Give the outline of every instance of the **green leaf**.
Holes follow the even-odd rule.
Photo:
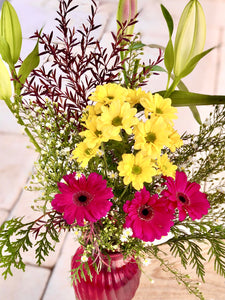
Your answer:
[[[9,65],[10,69],[13,69],[13,63],[12,59],[9,45],[7,41],[1,36],[0,37],[0,53],[2,57],[3,60]]]
[[[5,40],[8,44],[10,49],[11,57],[14,65],[18,60],[20,55],[20,54],[22,42],[22,33],[20,23],[16,12],[13,7],[8,1],[4,1],[2,8],[0,24],[0,34]],[[7,58],[10,59],[10,57]]]
[[[139,41],[137,42],[136,42],[129,47],[129,50],[137,50],[142,48],[146,46],[146,45]]]
[[[202,123],[200,115],[196,106],[192,105],[188,107],[190,108],[190,109],[193,115],[193,116],[197,122],[201,125]],[[178,86],[179,90],[188,92],[188,89],[185,84],[181,81],[180,81],[177,86]]]
[[[170,94],[170,98],[172,99],[172,105],[178,107],[188,106],[193,105],[208,105],[225,104],[225,96],[223,95],[209,95],[194,93],[182,91],[175,91]],[[166,91],[160,91],[159,94],[163,96],[166,94]]]
[[[209,49],[205,51],[204,51],[197,55],[192,58],[187,65],[180,75],[179,77],[181,78],[185,77],[192,72],[196,65],[200,60],[214,49],[216,48],[214,47],[213,47]]]
[[[190,109],[193,115],[193,116],[198,123],[199,124],[201,125],[202,123],[200,115],[196,106],[189,106]]]
[[[19,70],[18,75],[20,83],[17,84],[17,90],[21,88],[22,84],[24,84],[31,71],[37,67],[39,63],[39,50],[38,43],[39,43],[38,40],[33,50],[32,51],[26,58],[23,62]]]
[[[7,101],[9,100],[12,94],[12,89],[11,85],[10,76],[8,70],[5,65],[3,61],[0,58],[0,99]]]
[[[173,21],[172,17],[169,12],[165,7],[165,6],[161,4],[161,9],[164,17],[167,23],[167,24],[169,31],[170,38],[171,38],[173,31],[173,26],[174,28]]]
[[[158,65],[154,65],[156,66],[152,66],[151,71],[165,72],[167,72],[164,68]]]
[[[172,40],[170,39],[165,50],[164,61],[166,68],[169,74],[171,74],[174,64],[174,51],[173,47]]]

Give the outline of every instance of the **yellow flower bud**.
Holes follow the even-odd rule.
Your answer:
[[[195,65],[187,68],[187,66],[191,59],[202,52],[204,48],[206,35],[206,24],[204,12],[201,5],[198,0],[190,0],[184,9],[184,10],[179,21],[178,27],[175,40],[174,51],[175,60],[174,63],[174,73],[176,77],[183,77],[190,73],[193,69]]]

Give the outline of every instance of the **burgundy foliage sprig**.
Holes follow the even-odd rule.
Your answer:
[[[98,85],[111,82],[116,82],[123,63],[120,58],[120,52],[125,51],[128,38],[126,31],[127,27],[132,26],[134,21],[132,20],[123,24],[120,30],[120,34],[112,34],[111,52],[106,48],[101,47],[99,40],[93,36],[94,31],[102,25],[95,25],[95,18],[97,11],[97,6],[94,0],[91,0],[91,12],[87,19],[87,24],[84,23],[77,29],[69,27],[70,18],[68,14],[75,10],[78,6],[72,6],[73,0],[60,0],[59,8],[57,12],[58,16],[56,20],[58,24],[56,27],[60,35],[56,37],[58,42],[55,42],[55,37],[53,31],[49,34],[36,32],[32,38],[37,38],[43,49],[39,56],[48,55],[48,64],[45,64],[32,71],[31,75],[24,85],[23,95],[32,96],[33,101],[42,108],[46,108],[45,102],[47,98],[54,103],[58,103],[54,107],[56,115],[66,113],[66,119],[75,118],[77,127],[79,127],[79,120],[83,111],[88,104],[88,98],[92,90]]]

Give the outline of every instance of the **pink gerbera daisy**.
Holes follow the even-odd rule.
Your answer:
[[[106,180],[103,180],[101,175],[95,173],[91,173],[87,178],[83,175],[78,179],[75,178],[76,174],[75,171],[73,174],[65,175],[63,178],[67,184],[61,182],[57,184],[61,194],[56,194],[54,198],[51,203],[53,208],[58,212],[62,213],[64,218],[69,225],[75,222],[80,226],[84,226],[84,221],[95,222],[101,218],[105,216],[110,209],[113,204],[108,200],[113,197],[112,188],[108,188]]]
[[[209,202],[205,193],[200,192],[200,185],[195,182],[189,182],[185,173],[177,171],[176,174],[175,180],[171,177],[166,178],[166,184],[168,189],[163,191],[162,194],[168,198],[170,202],[170,207],[174,209],[177,208],[179,212],[179,221],[183,221],[186,217],[187,212],[192,220],[199,219],[204,215],[208,213],[210,206]]]
[[[144,186],[144,188],[136,192],[133,201],[128,201],[124,204],[123,209],[127,214],[124,226],[133,229],[133,237],[136,237],[144,241],[148,241],[152,242],[156,239],[160,239],[163,235],[167,235],[174,223],[172,222],[173,216],[173,212],[167,209],[167,200],[165,197],[159,198],[157,194],[151,196]]]

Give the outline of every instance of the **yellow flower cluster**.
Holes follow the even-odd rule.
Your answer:
[[[129,153],[124,153],[121,160],[118,165],[119,176],[123,177],[125,186],[132,183],[133,187],[138,190],[143,187],[144,182],[150,183],[153,176],[161,174],[174,177],[176,166],[171,163],[167,155],[162,153],[162,148],[167,147],[172,151],[181,146],[182,142],[179,135],[173,128],[173,120],[177,118],[176,114],[177,110],[171,106],[171,99],[165,99],[158,94],[153,95],[145,92],[140,88],[136,90],[126,89],[117,84],[111,83],[102,86],[98,86],[89,98],[94,104],[87,107],[82,120],[86,129],[79,134],[85,139],[78,144],[73,152],[73,156],[81,165],[81,167],[86,167],[90,159],[98,154],[101,144],[113,140],[123,143],[128,143],[132,139],[133,143]],[[124,139],[123,131],[130,139]],[[136,106],[144,108],[138,112]]]

